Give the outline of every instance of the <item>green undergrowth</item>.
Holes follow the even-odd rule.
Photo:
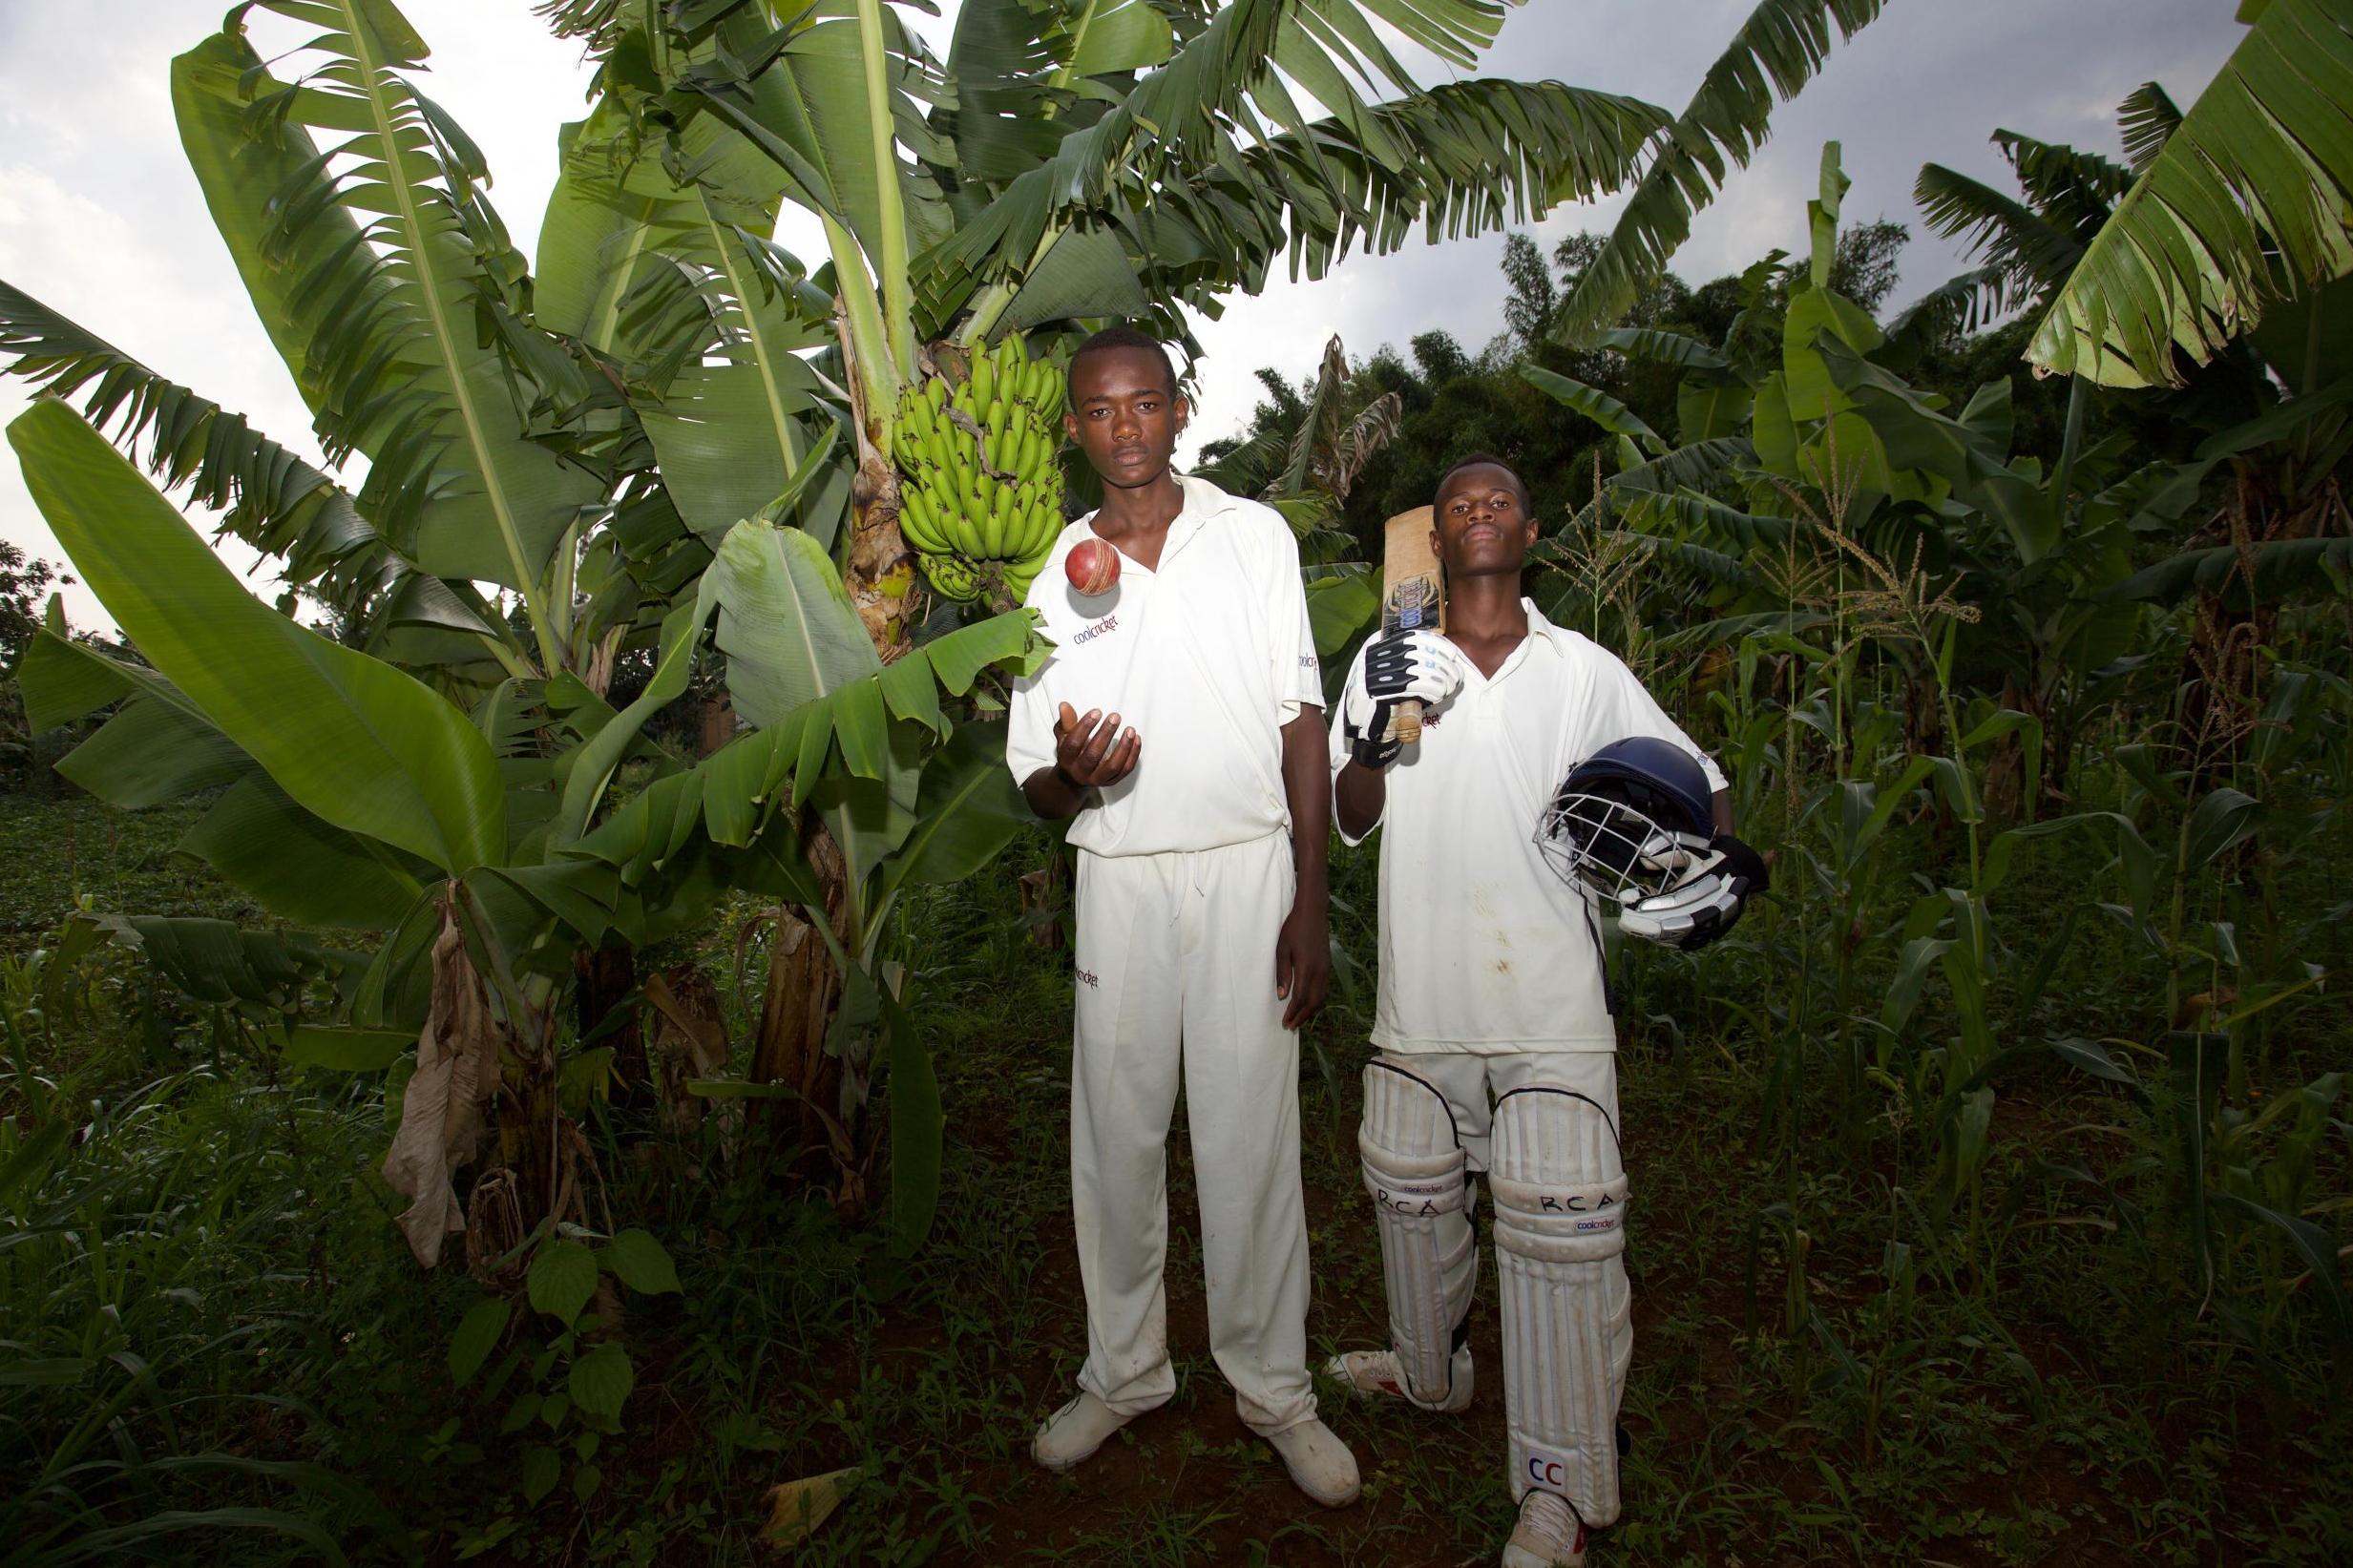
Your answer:
[[[74,909],[78,897],[91,895],[112,910],[249,918],[255,908],[196,862],[173,854],[173,846],[203,815],[207,803],[179,803],[137,812],[116,811],[61,783],[46,794],[0,794],[0,866],[5,866],[7,893],[0,901],[0,951],[15,951],[36,944]]]
[[[1453,1563],[1491,1560],[1510,1524],[1491,1266],[1474,1323],[1481,1392],[1461,1418],[1360,1405],[1327,1388],[1324,1411],[1363,1462],[1365,1497],[1347,1512],[1314,1510],[1239,1423],[1207,1348],[1189,1158],[1173,1139],[1169,1303],[1179,1393],[1069,1477],[1029,1464],[1031,1432],[1068,1393],[1085,1337],[1067,1209],[1067,959],[1030,942],[1011,879],[1049,852],[1031,837],[993,875],[924,894],[910,911],[927,965],[916,979],[951,1122],[939,1216],[928,1248],[903,1262],[796,1181],[793,1151],[746,1102],[713,1101],[693,1130],[659,1132],[646,1107],[591,1106],[599,1208],[660,1238],[682,1288],[602,1304],[637,1367],[620,1431],[564,1462],[599,1484],[536,1491],[524,1458],[555,1427],[451,1372],[452,1331],[482,1293],[457,1267],[421,1278],[392,1226],[376,1081],[276,1066],[216,1036],[200,1009],[158,1004],[131,954],[100,946],[39,1012],[36,1072],[10,1079],[0,1172],[0,1561],[649,1563]],[[1826,1039],[1806,1051],[1794,1148],[1775,1095],[1776,1052],[1741,1022],[1784,908],[1704,960],[1624,955],[1622,1077],[1637,1316],[1624,1522],[1596,1550],[1596,1563],[2322,1564],[2353,1555],[2353,1421],[2311,1284],[2258,1299],[2188,1273],[2165,1160],[2166,1104],[2039,1058],[2003,1074],[1973,1243],[1932,1213],[1917,1131],[1885,1107],[1848,1104]],[[1372,856],[1337,862],[1342,985],[1302,1051],[1301,1091],[1318,1355],[1381,1340],[1380,1261],[1353,1151],[1357,1080],[1371,1008]],[[236,900],[169,856],[174,818],[19,797],[4,804],[15,1004],[41,932],[74,906],[227,913]],[[2039,1018],[2086,1035],[2138,1008],[2128,951],[2079,922]],[[2249,1091],[2277,1096],[2342,1063],[2346,1013],[2327,990],[2280,1008]],[[2055,839],[2005,888],[1998,909],[2013,948],[2050,939],[2097,861]],[[758,1538],[771,1485],[840,1471],[842,1504],[783,1558]],[[719,986],[742,1055],[735,938],[757,907],[738,902],[709,930],[647,963],[697,958]],[[16,1181],[30,1127],[57,1124],[69,1145],[36,1181]],[[2320,1146],[2314,1202],[2346,1195],[2342,1125]]]

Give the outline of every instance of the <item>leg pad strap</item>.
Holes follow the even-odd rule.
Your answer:
[[[1628,1185],[1624,1174],[1598,1183],[1578,1186],[1518,1181],[1491,1172],[1489,1182],[1497,1206],[1498,1244],[1524,1257],[1570,1263],[1595,1261],[1621,1253],[1625,1245],[1624,1220]]]

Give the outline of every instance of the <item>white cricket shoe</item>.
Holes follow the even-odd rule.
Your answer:
[[[1454,1414],[1467,1409],[1473,1400],[1474,1377],[1471,1353],[1467,1346],[1454,1352],[1451,1360],[1449,1388],[1443,1400],[1435,1403],[1416,1397],[1410,1390],[1393,1349],[1348,1351],[1334,1357],[1326,1366],[1327,1373],[1350,1385],[1359,1395],[1397,1397],[1422,1409]]]
[[[1530,1491],[1522,1500],[1519,1521],[1502,1556],[1502,1568],[1585,1568],[1586,1561],[1586,1530],[1564,1499],[1544,1491]]]
[[[1265,1437],[1282,1459],[1293,1482],[1312,1499],[1329,1508],[1346,1507],[1357,1498],[1360,1487],[1358,1467],[1350,1449],[1318,1419],[1311,1419]]]
[[[1032,1445],[1035,1462],[1051,1471],[1068,1471],[1093,1455],[1107,1437],[1133,1417],[1114,1412],[1091,1391],[1082,1390],[1040,1428]]]

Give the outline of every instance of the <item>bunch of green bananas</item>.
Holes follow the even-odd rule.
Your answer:
[[[1063,525],[1061,470],[1059,463],[1064,387],[1061,369],[1048,359],[1032,360],[1019,335],[1009,334],[992,349],[973,353],[967,379],[953,388],[937,375],[908,385],[897,408],[896,460],[902,475],[900,528],[935,589],[949,598],[968,601],[1000,582],[1016,600],[1024,595]]]

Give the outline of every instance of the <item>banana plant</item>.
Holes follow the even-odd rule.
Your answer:
[[[387,0],[263,7],[319,31],[290,82],[267,71],[243,31],[250,7],[174,65],[181,139],[260,316],[312,409],[330,464],[365,454],[369,478],[352,493],[225,411],[18,291],[0,292],[0,331],[17,370],[52,393],[12,432],[36,496],[146,662],[109,660],[51,627],[25,657],[21,679],[42,724],[117,708],[63,769],[96,794],[132,807],[226,785],[182,846],[280,917],[378,934],[368,962],[208,928],[124,927],[168,974],[268,1018],[296,1060],[382,1067],[387,1038],[414,1040],[392,1170],[416,1202],[403,1224],[421,1260],[436,1258],[457,1212],[450,1164],[470,1155],[495,1089],[508,1209],[540,1225],[578,1200],[561,1176],[585,1150],[553,1108],[555,995],[576,951],[613,938],[639,944],[694,919],[730,877],[757,877],[767,835],[831,835],[867,869],[897,842],[953,831],[937,815],[1011,829],[937,704],[882,758],[801,727],[789,823],[740,801],[728,836],[631,882],[579,849],[623,761],[661,774],[687,767],[643,726],[683,685],[711,626],[738,677],[737,708],[773,721],[852,679],[803,628],[843,591],[831,557],[850,492],[834,383],[822,366],[832,300],[769,241],[783,185],[770,161],[715,117],[666,139],[603,113],[567,131],[536,279],[505,240],[473,143],[410,80],[425,45]],[[135,456],[284,564],[285,578],[336,609],[356,647],[325,638],[247,596],[132,466]],[[980,624],[893,664],[895,699],[952,671],[951,699],[1029,642],[1019,618]],[[602,696],[620,657],[653,664],[652,690],[618,714]],[[914,778],[879,825],[866,821],[860,780]],[[287,1011],[306,976],[333,979],[330,1019]],[[954,756],[966,789],[922,796],[934,756]],[[747,664],[745,639],[774,644]]]
[[[421,679],[475,716],[506,770],[552,774],[610,711],[602,697],[622,659],[651,659],[662,620],[695,586],[725,529],[790,491],[799,522],[835,528],[848,490],[838,467],[794,468],[838,422],[793,349],[819,336],[829,308],[763,240],[780,201],[764,158],[718,134],[693,150],[698,225],[662,223],[643,194],[680,195],[659,158],[637,158],[608,125],[573,128],[543,245],[540,293],[485,194],[488,171],[465,132],[412,85],[426,46],[389,0],[238,7],[220,31],[173,62],[171,95],[184,151],[259,317],[313,414],[328,469],[314,467],[213,403],[21,292],[0,284],[0,348],[36,387],[75,401],[116,443],[278,565],[283,584],[332,611],[340,638]],[[365,868],[354,882],[257,862],[225,810],[185,846],[270,907],[315,910],[293,917],[370,926],[403,886]],[[762,423],[788,460],[767,470],[741,449],[716,457],[662,438],[706,409],[701,390],[750,357],[773,383]],[[289,82],[263,62],[245,28],[266,10],[315,30]],[[106,744],[185,736],[158,729],[169,702],[137,703]],[[356,454],[368,458],[368,480],[353,493],[327,471]],[[704,481],[715,466],[746,477],[734,491],[715,494]],[[232,798],[268,822],[261,784]],[[91,750],[73,770],[102,775],[101,750]],[[589,211],[613,219],[601,229],[576,220]]]
[[[806,531],[749,518],[724,536],[691,600],[667,617],[653,682],[626,710],[575,714],[584,737],[546,765],[517,764],[494,709],[473,716],[398,667],[324,638],[251,596],[121,453],[61,402],[44,399],[9,429],[30,489],[76,567],[148,662],[114,660],[49,627],[17,670],[34,723],[47,727],[121,704],[64,763],[69,777],[113,803],[131,806],[220,788],[185,846],[282,917],[382,933],[374,956],[343,982],[334,1025],[305,1022],[296,1057],[326,1064],[369,1059],[388,1032],[409,1031],[418,1047],[386,1175],[414,1201],[401,1223],[421,1263],[462,1229],[476,1263],[497,1260],[501,1204],[536,1225],[575,1214],[585,1145],[555,1104],[557,989],[570,980],[572,951],[615,932],[641,944],[693,922],[728,885],[804,890],[802,806],[823,813],[861,885],[905,886],[967,874],[996,853],[1024,816],[978,730],[955,746],[937,688],[966,694],[984,668],[1031,659],[1035,637],[1025,617],[999,617],[930,642],[883,670],[857,626],[829,555]],[[726,659],[738,705],[764,727],[696,769],[655,752],[655,788],[593,826],[618,765],[644,747],[644,721],[683,691],[706,628]],[[480,1149],[482,1110],[496,1096],[500,1139],[498,1201],[462,1217],[451,1176]],[[287,970],[200,959],[180,961],[244,1003],[286,1006]],[[856,973],[873,970],[880,916],[857,926]],[[639,860],[660,804],[684,797],[691,807],[661,816],[659,852]]]
[[[1250,494],[1282,512],[1298,536],[1305,560],[1323,565],[1356,543],[1340,528],[1342,509],[1364,468],[1396,439],[1404,408],[1398,392],[1369,395],[1355,386],[1342,341],[1336,335],[1328,341],[1314,374],[1294,389],[1272,368],[1257,372],[1272,402],[1260,405],[1251,428],[1241,439],[1209,444],[1194,472],[1233,492]]]
[[[992,665],[1018,675],[1044,654],[1024,615],[1002,615],[933,638],[884,666],[830,562],[804,532],[746,525],[730,533],[706,582],[718,579],[716,641],[739,709],[757,728],[692,767],[661,776],[579,841],[575,851],[617,875],[623,902],[677,874],[682,857],[715,855],[725,861],[728,886],[775,897],[830,962],[802,972],[795,1016],[778,1016],[776,973],[790,972],[793,949],[773,943],[765,1031],[809,1028],[817,1046],[769,1075],[810,1114],[838,1170],[837,1203],[855,1210],[881,1134],[861,1117],[873,1080],[885,1069],[891,1077],[891,1228],[903,1252],[920,1242],[936,1202],[942,1128],[938,1092],[912,1007],[909,956],[893,916],[911,888],[963,879],[988,865],[1031,814],[1002,766],[1002,733],[990,723],[952,723],[939,694],[964,695]],[[659,677],[641,703],[657,706],[683,687],[683,664]],[[806,1006],[809,986],[840,988],[812,1014]],[[814,836],[795,828],[805,812],[828,829]]]
[[[965,386],[982,349],[1010,336],[1109,317],[1145,320],[1169,340],[1189,341],[1182,311],[1260,284],[1277,257],[1316,277],[1357,244],[1383,253],[1403,244],[1417,223],[1469,234],[1621,184],[1666,121],[1660,111],[1615,94],[1481,78],[1423,89],[1368,24],[1376,17],[1453,67],[1470,67],[1501,23],[1501,9],[1468,0],[1410,7],[1384,0],[1257,0],[1200,10],[1128,0],[980,0],[959,8],[945,57],[935,55],[885,0],[831,0],[786,11],[748,0],[690,7],[576,0],[551,9],[558,33],[583,39],[599,62],[599,90],[629,120],[677,139],[714,117],[770,157],[788,199],[817,217],[827,241],[856,469],[845,575],[869,634],[887,659],[909,640],[919,617],[901,496],[911,390],[936,380]],[[758,35],[715,51],[708,39],[746,28]],[[1308,115],[1289,83],[1313,93],[1323,113]]]
[[[1922,296],[1890,325],[1890,337],[1910,337],[1928,327],[1956,324],[1972,331],[2019,308],[2041,309],[2061,290],[2133,180],[2159,153],[2181,115],[2160,85],[2150,81],[2127,96],[2116,116],[2128,149],[2128,164],[2119,164],[2104,156],[2003,128],[1991,136],[2021,189],[2016,198],[1938,162],[1922,166],[1913,195],[1931,232],[1963,242],[1964,253],[1982,263]]]
[[[664,611],[709,559],[708,543],[779,494],[836,416],[795,350],[822,339],[830,306],[766,240],[780,199],[764,158],[711,130],[688,169],[642,156],[608,122],[570,128],[535,281],[485,194],[488,171],[465,132],[410,82],[428,51],[389,0],[290,0],[233,12],[223,30],[173,61],[172,95],[184,151],[259,317],[310,408],[330,467],[365,455],[369,473],[355,494],[221,408],[18,291],[0,287],[0,347],[37,387],[76,399],[99,425],[193,499],[223,510],[222,528],[283,562],[283,579],[326,603],[358,642],[473,702],[511,681],[534,699],[568,674],[600,695],[621,657],[645,657]],[[289,83],[265,67],[244,30],[255,9],[323,30],[294,57],[309,69]],[[770,457],[710,409],[746,376],[759,377]],[[802,520],[825,532],[848,495],[845,477],[802,486]],[[709,482],[714,469],[739,476],[732,490]]]
[[[2342,104],[2353,95],[2353,48],[2340,8],[2324,0],[2245,0],[2237,13],[2250,30],[2208,88],[2175,119],[2168,105],[2147,104],[2135,118],[2136,149],[2146,150],[2162,136],[2038,323],[2027,356],[2040,366],[2113,387],[2180,386],[2188,366],[2203,364],[2283,304],[2353,273],[2353,149],[2342,136]]]
[[[242,16],[174,64],[174,97],[189,159],[263,322],[295,376],[330,462],[362,453],[370,464],[358,507],[396,551],[438,577],[496,583],[519,596],[542,679],[574,664],[572,581],[580,529],[599,497],[595,479],[528,435],[511,366],[479,324],[525,307],[526,267],[482,191],[489,171],[464,131],[409,81],[428,49],[407,21],[385,0],[288,0],[263,9],[325,31],[312,41],[317,67],[291,83],[269,77],[242,33]]]

